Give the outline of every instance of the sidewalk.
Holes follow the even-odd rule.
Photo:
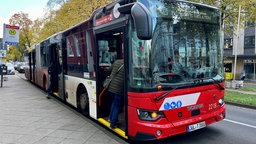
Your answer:
[[[44,92],[40,90],[30,83],[15,75],[8,75],[8,81],[3,81],[3,88],[0,87],[0,144],[112,144],[127,143],[106,129],[93,122],[93,121],[83,116],[72,109],[53,98],[51,99],[46,99]]]
[[[226,90],[231,91],[237,92],[245,94],[249,94],[256,95],[256,92],[248,91],[246,91],[239,89],[226,88]]]
[[[250,91],[245,91],[240,88],[232,88],[230,85],[229,89],[227,86],[226,89],[226,90],[231,91],[242,93],[247,94],[252,94],[256,95],[256,92]],[[256,82],[247,80],[246,79],[243,83],[243,87],[244,86],[254,87],[256,90]],[[225,81],[231,83],[233,82],[231,81]]]

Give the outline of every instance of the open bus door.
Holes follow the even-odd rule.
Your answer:
[[[66,53],[67,55],[66,50],[66,40],[65,38],[61,40],[61,45],[62,46],[58,47],[58,53],[59,69],[59,75],[58,92],[59,96],[62,100],[66,101],[65,93],[65,89],[64,74],[68,73],[67,72],[67,64]]]
[[[109,119],[109,115],[111,107],[112,102],[112,98],[110,94],[103,86],[103,82],[108,75],[110,75],[110,71],[108,70],[113,63],[118,59],[126,59],[124,55],[123,40],[123,33],[124,28],[119,28],[117,29],[111,29],[111,31],[104,32],[102,33],[98,33],[96,36],[96,44],[98,48],[98,57],[97,55],[98,63],[98,76],[97,80],[99,87],[98,86],[99,91],[98,98],[99,103],[98,104],[98,120],[103,124],[109,127],[110,125]],[[127,124],[126,115],[125,117],[126,111],[126,99],[127,95],[126,88],[123,95],[124,97],[124,107],[120,109],[118,120],[117,128],[113,129],[114,131],[118,133],[125,138],[126,134],[125,133]],[[125,79],[124,83],[128,82]]]
[[[63,100],[65,100],[64,95],[64,86],[63,71],[63,67],[62,52],[63,54],[62,46],[60,46],[56,43],[54,43],[50,45],[51,55],[50,54],[51,58],[50,57],[51,61],[55,61],[57,65],[56,66],[58,69],[58,83],[54,89],[54,95],[55,95],[62,99]]]
[[[106,76],[103,74],[108,67],[117,59],[124,58],[124,69],[125,73],[124,78],[124,108],[120,111],[119,115],[117,128],[111,129],[124,138],[128,139],[128,115],[127,111],[128,107],[128,92],[127,88],[128,82],[128,52],[130,51],[128,47],[128,43],[129,43],[127,35],[129,25],[127,24],[128,20],[125,18],[125,14],[131,14],[133,18],[136,28],[138,38],[143,40],[147,40],[152,38],[152,19],[150,14],[145,7],[138,3],[133,3],[131,4],[127,4],[120,7],[116,4],[115,6],[119,7],[118,10],[123,15],[119,15],[118,13],[113,12],[116,19],[109,23],[113,17],[107,12],[116,9],[107,8],[103,10],[103,14],[96,15],[96,21],[95,23],[96,27],[94,28],[96,36],[97,56],[97,81],[98,85],[97,90],[98,108],[98,121],[105,125],[105,126],[110,127],[110,123],[108,120],[108,116],[110,109],[111,104],[110,95],[107,91],[103,93],[104,89],[102,86]],[[113,58],[112,53],[116,53]]]
[[[32,63],[31,72],[30,74],[32,78],[31,80],[33,81],[34,84],[36,81],[36,52],[35,51],[37,50],[33,49],[31,53],[31,61]]]

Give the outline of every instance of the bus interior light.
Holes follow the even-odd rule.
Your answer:
[[[114,33],[113,36],[115,36],[123,34],[122,32],[116,32],[118,33]]]
[[[160,118],[164,117],[164,116],[163,112],[159,111],[153,111],[147,110],[137,109],[137,113],[140,120],[149,121],[155,121],[159,119]]]
[[[142,84],[142,82],[141,81],[137,81],[137,86],[141,86]]]

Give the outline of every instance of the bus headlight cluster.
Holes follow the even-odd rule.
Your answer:
[[[162,117],[164,117],[164,116],[163,112],[159,111],[153,111],[147,110],[137,109],[137,113],[140,120],[149,121],[155,121]]]

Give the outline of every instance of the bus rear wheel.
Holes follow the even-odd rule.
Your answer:
[[[81,90],[79,93],[78,97],[79,99],[79,103],[78,101],[79,105],[79,111],[83,114],[87,116],[89,113],[89,99],[88,94],[84,91],[86,90]]]

